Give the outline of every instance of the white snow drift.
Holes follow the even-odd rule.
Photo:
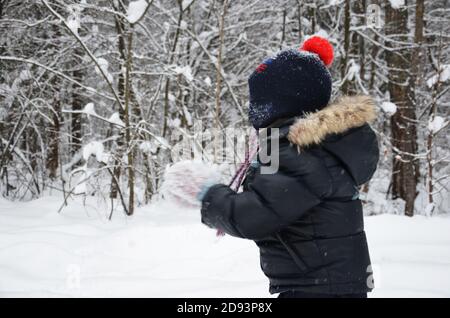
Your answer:
[[[137,211],[135,217],[129,219],[117,213],[112,222],[106,222],[105,209],[95,210],[99,202],[87,200],[85,208],[80,202],[73,202],[59,214],[55,211],[61,206],[61,197],[48,197],[27,203],[13,203],[0,198],[0,297],[26,296],[37,297],[96,297],[268,297],[268,284],[260,269],[258,250],[253,242],[228,237],[217,239],[215,232],[200,224],[200,213],[195,210],[183,210],[164,202],[141,208]],[[370,297],[450,297],[450,217],[427,218],[423,217],[408,218],[394,215],[382,215],[366,218],[366,226],[375,274],[377,289]]]

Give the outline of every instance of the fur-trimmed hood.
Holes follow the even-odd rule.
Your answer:
[[[295,145],[299,153],[307,152],[309,147],[316,151],[313,146],[319,146],[318,149],[323,150],[339,160],[351,175],[357,185],[361,185],[369,181],[377,167],[379,156],[378,140],[376,134],[369,124],[377,118],[377,112],[373,100],[368,96],[341,97],[342,98],[319,111],[312,113],[300,118],[281,119],[268,128],[279,128],[279,135],[272,135],[269,129],[265,138],[263,133],[260,137],[271,140],[275,138],[286,139],[289,146]],[[260,138],[260,151],[267,153],[264,148],[270,146]]]
[[[351,129],[363,126],[372,122],[376,119],[377,115],[375,104],[371,97],[362,95],[358,96],[349,96],[343,97],[336,102],[319,111],[309,114],[304,117],[298,119],[290,126],[288,136],[289,141],[301,148],[319,144],[323,142],[329,135],[337,134],[341,134]]]

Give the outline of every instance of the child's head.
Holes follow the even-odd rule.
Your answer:
[[[331,76],[327,68],[331,65],[333,58],[333,48],[327,40],[318,36],[314,36],[307,40],[299,50],[288,50],[282,51],[272,58],[266,60],[258,66],[249,79],[250,103],[249,118],[254,127],[258,129],[266,127],[278,119],[299,116],[324,108],[329,102],[331,95],[332,83]]]

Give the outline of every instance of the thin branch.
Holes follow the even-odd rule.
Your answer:
[[[109,87],[114,96],[115,99],[122,109],[124,109],[124,105],[123,105],[121,100],[113,85],[109,79],[107,75],[103,69],[100,65],[97,59],[76,32],[73,31],[69,26],[64,18],[50,6],[46,0],[41,0],[43,3],[49,10],[52,14],[60,20],[67,29],[79,43],[97,67],[99,71]]]

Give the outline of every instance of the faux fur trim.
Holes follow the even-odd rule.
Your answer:
[[[320,144],[328,135],[344,133],[350,129],[363,126],[367,123],[371,123],[376,119],[377,115],[375,104],[370,96],[349,96],[343,97],[336,102],[319,111],[309,114],[302,118],[297,119],[295,123],[290,128],[288,138],[290,142],[300,147],[305,147]]]

